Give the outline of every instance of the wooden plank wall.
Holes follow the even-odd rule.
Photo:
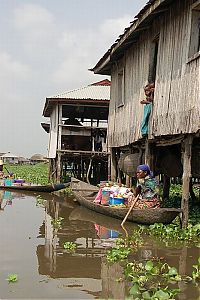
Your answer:
[[[188,55],[190,39],[191,17],[190,6],[194,0],[176,0],[170,7],[168,11],[155,19],[151,25],[150,29],[142,33],[139,38],[139,42],[135,44],[124,53],[123,59],[113,65],[112,74],[111,97],[109,112],[108,141],[110,147],[117,147],[133,143],[141,138],[140,129],[143,113],[143,105],[139,103],[144,97],[143,87],[147,83],[149,70],[150,51],[153,40],[159,32],[159,44],[155,94],[153,110],[150,125],[150,137],[183,133],[191,133],[196,132],[199,128],[200,122],[200,107],[199,103],[200,97],[199,89],[200,77],[200,57],[188,63]],[[125,77],[125,105],[121,107],[116,107],[117,99],[118,72],[124,67]]]

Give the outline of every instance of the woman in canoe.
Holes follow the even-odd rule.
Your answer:
[[[136,196],[140,194],[139,198],[134,207],[135,208],[145,209],[146,208],[159,208],[160,206],[159,193],[159,186],[157,180],[154,178],[152,173],[148,165],[139,165],[137,168],[136,176],[137,174],[137,179]]]

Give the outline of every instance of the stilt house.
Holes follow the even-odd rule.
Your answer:
[[[200,0],[150,0],[135,18],[131,24],[104,55],[92,70],[96,74],[111,75],[111,97],[109,115],[108,141],[111,152],[111,160],[112,164],[111,173],[113,181],[122,174],[120,169],[124,171],[131,177],[137,164],[144,162],[148,163],[154,171],[165,175],[165,193],[169,193],[169,177],[183,176],[183,184],[182,207],[187,216],[189,193],[191,185],[191,177],[200,177],[200,139],[199,135],[200,119]],[[153,99],[150,103],[142,104],[146,98],[143,88],[149,83],[155,86]],[[144,135],[141,126],[146,123],[146,131]],[[150,112],[145,115],[147,106]],[[131,167],[126,165],[131,162]]]
[[[108,158],[109,154],[107,150],[107,128],[110,93],[110,81],[106,79],[101,81],[79,89],[71,91],[52,97],[46,99],[43,115],[50,118],[50,124],[42,124],[43,128],[49,133],[49,141],[48,156],[50,164],[49,173],[49,179],[55,182],[59,182],[66,179],[68,173],[78,178],[93,182],[98,182],[107,178],[108,174]]]

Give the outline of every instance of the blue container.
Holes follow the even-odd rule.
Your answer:
[[[109,230],[109,238],[118,238],[119,234],[119,232],[113,230]]]
[[[5,186],[11,186],[13,181],[9,179],[5,179],[4,182]]]
[[[117,205],[124,204],[125,199],[124,198],[110,197],[109,200],[109,205]]]

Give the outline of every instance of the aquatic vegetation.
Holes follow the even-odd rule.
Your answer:
[[[179,226],[181,225],[174,224],[164,225],[161,223],[156,223],[154,224],[149,226],[147,230],[148,234],[155,236],[161,241],[165,243],[169,247],[171,243],[174,246],[184,242],[188,242],[197,243],[197,245],[200,241],[200,224],[196,224],[196,225],[189,224],[187,228],[183,229]]]
[[[7,168],[9,171],[10,172],[14,173],[15,177],[16,178],[20,177],[28,182],[45,185],[48,184],[48,164],[46,163],[37,163],[39,164],[31,165],[8,165]]]
[[[143,237],[142,239],[142,234],[145,233],[145,226],[139,225],[138,224],[138,228],[134,230],[133,231],[131,235],[128,239],[128,242],[131,248],[135,250],[134,251],[138,249],[138,247],[142,245],[144,242]]]
[[[6,279],[9,283],[13,283],[18,281],[18,275],[16,274],[9,274],[7,279]]]
[[[72,196],[73,194],[73,193],[70,187],[66,187],[66,188],[62,190],[62,195]]]
[[[61,229],[62,227],[62,221],[65,219],[63,217],[59,217],[59,218],[52,219],[51,222],[52,225],[54,229]]]
[[[77,247],[76,243],[72,242],[65,242],[63,245],[64,249],[66,249],[66,250],[74,252],[75,251]]]
[[[175,267],[171,266],[167,263],[160,260],[162,259],[145,260],[139,261],[135,260],[131,261],[131,253],[138,250],[142,238],[142,234],[149,230],[144,226],[139,226],[139,229],[135,230],[131,237],[121,238],[117,240],[116,247],[108,251],[106,257],[108,262],[115,263],[119,261],[126,261],[123,265],[125,278],[129,283],[129,287],[130,299],[139,300],[151,299],[156,300],[175,300],[177,294],[182,291],[177,288],[179,282],[183,281],[187,283],[191,282],[197,284],[200,279],[200,256],[198,259],[197,264],[193,265],[193,270],[191,276],[185,275],[180,275]],[[154,224],[150,230],[159,235],[161,233],[161,239],[165,238],[165,234],[168,235],[167,239],[175,241],[180,234],[180,241],[190,241],[195,238],[195,234],[199,236],[200,224],[193,226],[191,225],[185,230],[180,229],[176,224],[170,224],[174,226],[167,226],[158,224]],[[136,247],[130,247],[132,242],[135,242]],[[173,231],[175,228],[175,238],[173,235]],[[177,284],[174,289],[173,284]]]
[[[169,207],[180,208],[181,204],[182,192],[182,185],[180,184],[171,184],[170,189],[169,195],[169,199],[163,199],[162,206],[163,207]],[[161,187],[161,196],[162,194],[162,185]]]
[[[192,272],[192,276],[193,280],[196,280],[194,281],[199,280],[200,280],[200,257],[199,257],[196,265],[193,265],[194,271]]]
[[[154,262],[149,260],[150,261],[141,262],[135,261],[128,263],[125,269],[125,274],[126,278],[130,280],[133,285],[130,289],[130,293],[134,298],[139,300],[146,299],[156,299],[160,300],[169,299],[173,299],[178,294],[180,290],[175,288],[176,289],[169,288],[168,286],[170,282],[177,282],[181,281],[181,277],[177,272],[176,268],[170,266],[166,263],[162,263],[159,261]]]
[[[110,250],[108,250],[106,257],[107,261],[113,263],[115,262],[124,260],[128,258],[128,256],[131,252],[131,248],[126,248],[121,247],[117,248],[114,248]]]
[[[45,206],[46,200],[41,197],[41,195],[38,195],[36,198],[36,206]]]
[[[107,261],[111,263],[114,263],[118,261],[122,261],[128,258],[128,256],[131,252],[132,251],[130,247],[127,247],[127,241],[124,239],[120,238],[116,240],[116,245],[112,249],[107,251],[106,257]]]

